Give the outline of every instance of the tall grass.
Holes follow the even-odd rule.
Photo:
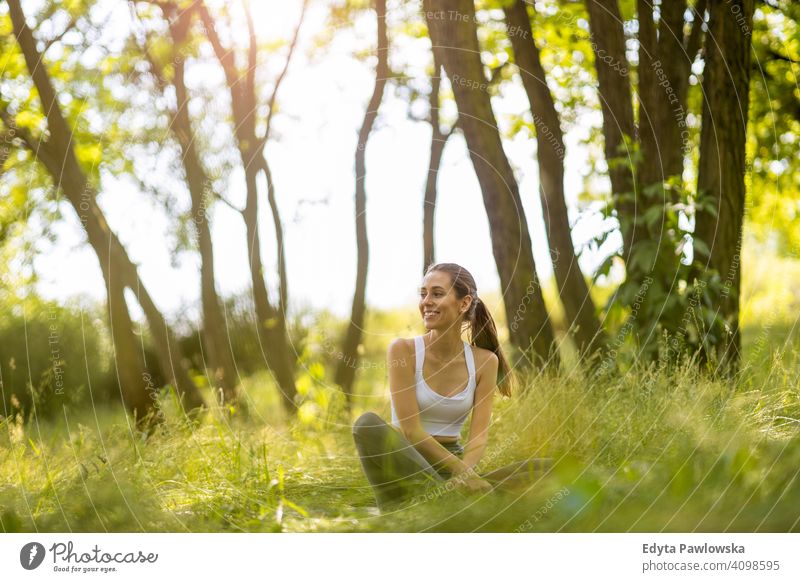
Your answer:
[[[532,374],[522,379],[520,391],[510,399],[497,399],[484,470],[525,458],[548,457],[555,463],[551,472],[526,485],[480,497],[467,497],[444,488],[419,497],[392,513],[379,514],[351,443],[350,420],[340,393],[330,383],[337,360],[335,324],[325,319],[310,326],[302,351],[298,388],[303,401],[297,419],[289,424],[282,415],[274,383],[265,371],[246,376],[243,383],[244,405],[241,409],[214,408],[192,423],[180,419],[169,392],[160,401],[168,420],[147,436],[133,429],[119,407],[63,407],[53,419],[6,417],[0,423],[0,528],[5,531],[687,531],[800,531],[800,337],[795,322],[800,293],[789,285],[773,303],[762,299],[780,285],[780,274],[760,264],[745,285],[744,368],[734,381],[715,380],[698,374],[691,364],[675,370],[634,367],[621,374],[597,379],[573,364],[556,374]],[[353,415],[365,409],[388,413],[384,353],[392,334],[412,335],[414,318],[409,312],[371,313]]]
[[[313,414],[304,414],[292,425],[265,422],[259,411],[270,408],[271,392],[262,385],[247,387],[252,401],[251,416],[242,419],[228,410],[213,409],[195,425],[172,419],[148,436],[132,431],[123,415],[105,409],[62,418],[58,422],[21,424],[6,419],[0,438],[0,524],[5,531],[316,531],[320,530],[461,531],[797,531],[800,520],[800,422],[800,393],[797,386],[797,362],[784,355],[759,374],[750,371],[734,385],[701,377],[688,367],[675,374],[643,369],[594,385],[581,374],[528,377],[523,394],[497,403],[486,470],[523,457],[550,457],[556,462],[550,474],[524,487],[475,499],[452,493],[412,502],[397,512],[379,516],[351,445],[349,422],[343,410],[322,416],[322,406],[340,398],[324,385],[307,402],[316,402]]]

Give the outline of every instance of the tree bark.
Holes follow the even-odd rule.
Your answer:
[[[386,0],[374,0],[377,25],[377,61],[373,91],[368,104],[359,133],[355,157],[355,214],[357,257],[357,269],[354,295],[351,310],[351,316],[342,347],[342,358],[338,364],[334,381],[341,387],[350,407],[353,397],[353,387],[358,359],[358,350],[364,325],[366,309],[366,289],[369,255],[369,248],[366,217],[366,148],[382,99],[389,72],[388,65],[388,37],[386,25]]]
[[[600,324],[590,292],[574,251],[564,190],[564,166],[565,146],[559,117],[553,97],[548,87],[538,48],[535,44],[526,2],[522,0],[517,0],[505,8],[506,21],[515,58],[529,102],[537,135],[537,153],[540,182],[539,190],[547,236],[551,246],[551,257],[560,298],[564,308],[570,332],[577,345],[579,353],[588,355],[605,344],[605,335]]]
[[[216,393],[220,389],[222,402],[236,402],[238,398],[238,384],[234,358],[226,331],[226,323],[216,288],[213,245],[207,211],[211,181],[203,166],[196,148],[196,141],[188,109],[189,98],[184,79],[185,66],[184,59],[178,56],[173,60],[173,85],[176,95],[176,107],[170,127],[181,148],[183,166],[191,199],[191,213],[201,260],[201,299],[203,315],[202,337],[208,361],[210,383]],[[191,13],[185,11],[179,14],[174,9],[165,14],[169,22],[171,35],[178,55],[185,44],[188,30],[191,20]],[[164,80],[160,72],[155,73],[160,76]]]
[[[78,215],[87,233],[89,242],[97,255],[107,281],[110,315],[116,316],[121,330],[129,327],[130,316],[123,315],[124,296],[118,287],[128,287],[135,293],[148,321],[157,350],[162,373],[172,382],[185,407],[190,409],[204,405],[202,397],[186,371],[173,334],[139,277],[136,266],[132,263],[120,241],[111,230],[96,200],[96,192],[79,166],[73,147],[72,133],[60,109],[52,83],[44,67],[30,29],[27,25],[19,0],[9,0],[8,4],[16,37],[37,90],[48,122],[49,138],[46,142],[39,142],[33,151],[52,176],[56,187],[60,187]],[[141,403],[148,396],[144,385],[143,368],[136,364],[138,356],[127,353],[131,346],[130,337],[119,336],[121,341],[118,351],[126,369],[119,379],[126,383],[121,387],[128,403]],[[139,375],[139,382],[132,385],[135,375]],[[132,410],[137,415],[140,405]]]
[[[144,365],[141,348],[137,340],[124,293],[125,287],[118,273],[113,272],[112,264],[106,263],[101,265],[107,293],[108,320],[113,342],[113,350],[117,377],[120,386],[123,403],[133,415],[139,425],[150,414],[155,414],[159,418],[155,403],[154,393],[148,391],[149,386],[147,373]]]
[[[259,161],[260,167],[265,176],[267,187],[267,197],[273,219],[273,228],[275,228],[277,253],[279,282],[279,304],[278,309],[284,319],[285,319],[288,306],[288,278],[286,267],[285,247],[282,223],[275,193],[275,189],[271,171],[266,156],[262,156]]]
[[[246,203],[243,214],[248,240],[248,254],[255,311],[265,346],[264,353],[265,359],[276,380],[285,410],[292,416],[297,410],[296,398],[297,394],[294,376],[294,358],[289,342],[284,310],[272,306],[264,278],[264,270],[260,247],[260,231],[258,223],[258,197],[257,178],[258,172],[266,167],[264,155],[265,139],[257,137],[256,128],[257,116],[255,78],[257,62],[257,47],[251,16],[247,13],[249,40],[247,70],[241,73],[236,67],[233,50],[223,46],[216,32],[213,20],[204,2],[197,2],[197,7],[216,56],[224,71],[231,99],[235,137],[245,174],[246,186]],[[285,260],[279,257],[279,268],[285,277]],[[286,281],[281,281],[281,289],[286,290]],[[279,228],[278,236],[282,239],[282,232]],[[272,211],[277,212],[277,204]]]
[[[440,90],[442,69],[441,60],[438,49],[433,50],[434,71],[431,77],[431,90],[429,95],[430,123],[432,129],[428,172],[426,180],[423,209],[423,276],[428,267],[435,263],[435,246],[434,231],[437,194],[438,175],[444,150],[454,128],[443,133],[440,124]]]
[[[293,358],[288,346],[283,317],[275,309],[270,301],[263,274],[263,262],[261,256],[260,231],[258,224],[258,208],[256,180],[258,169],[254,164],[247,164],[245,172],[247,191],[247,203],[243,213],[248,241],[248,252],[255,311],[261,333],[260,338],[264,346],[264,357],[276,380],[284,409],[291,415],[295,414],[297,409],[296,397],[297,393],[294,379]]]
[[[638,166],[638,177],[639,190],[656,183],[662,183],[666,178],[663,167],[661,135],[665,121],[664,108],[664,88],[659,85],[656,74],[656,68],[661,67],[658,52],[657,34],[653,17],[653,9],[649,0],[637,0],[639,35],[638,95],[637,106],[638,111],[636,131],[641,151],[641,160]],[[638,210],[640,215],[650,206],[656,204],[663,205],[665,201],[657,200],[655,195],[651,198],[646,196],[642,199],[645,205]],[[678,55],[669,55],[672,59]],[[655,239],[660,241],[661,237]]]
[[[746,192],[744,179],[746,168],[745,151],[749,101],[751,35],[754,6],[754,0],[709,0],[709,19],[708,30],[710,42],[706,43],[706,59],[703,77],[703,90],[705,97],[703,105],[699,169],[697,190],[713,199],[717,215],[707,212],[698,212],[695,233],[710,249],[709,267],[717,271],[722,280],[723,288],[718,298],[720,315],[724,319],[727,333],[717,353],[708,355],[714,358],[720,368],[730,372],[737,368],[740,359],[741,343],[739,324],[739,311],[741,268],[741,248]]]
[[[686,122],[688,111],[687,97],[691,67],[698,49],[684,44],[687,39],[684,34],[685,16],[687,5],[687,0],[674,0],[661,4],[661,19],[657,47],[660,62],[666,79],[674,92],[674,100],[664,93],[667,102],[664,106],[665,114],[662,119],[659,143],[662,154],[661,158],[665,176],[682,178],[685,157],[689,154],[688,128]],[[691,30],[699,35],[702,31],[696,15]],[[705,11],[704,0],[700,0],[695,7]],[[699,18],[703,19],[702,12]]]
[[[475,11],[472,0],[423,0],[423,7],[433,47],[441,49],[443,63],[451,82],[459,112],[459,120],[481,188],[489,221],[493,252],[501,283],[504,302],[509,323],[511,343],[520,351],[520,363],[527,364],[537,360],[544,363],[559,361],[552,330],[535,267],[530,236],[515,176],[504,151],[487,89],[488,85],[480,57]]]
[[[279,311],[285,316],[288,305],[288,277],[286,271],[285,247],[282,224],[275,194],[275,189],[271,171],[266,155],[262,155],[261,168],[266,178],[268,199],[273,218],[273,225],[276,235],[277,254],[279,277]],[[298,41],[300,33],[310,0],[303,0],[299,19],[297,23],[283,68],[275,81],[268,105],[268,112],[263,136],[260,141],[264,153],[270,135],[272,119],[276,109],[278,91],[289,69]],[[256,45],[254,41],[255,36],[252,18],[247,4],[245,4],[249,32],[252,46]],[[255,56],[251,56],[254,63]]]
[[[632,247],[639,239],[639,229],[635,223],[637,212],[641,213],[642,209],[639,195],[634,186],[634,158],[632,148],[635,138],[633,111],[630,81],[628,76],[630,69],[625,53],[625,39],[622,20],[617,0],[602,3],[597,0],[585,0],[589,16],[593,50],[598,78],[598,88],[603,118],[604,152],[609,167],[608,171],[612,189],[612,196],[620,224],[623,241],[623,257],[627,264],[630,260]]]

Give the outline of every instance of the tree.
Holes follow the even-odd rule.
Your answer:
[[[635,328],[646,357],[664,356],[668,362],[678,361],[680,355],[699,353],[701,362],[711,359],[727,368],[738,359],[738,328],[739,258],[745,197],[744,176],[750,66],[750,42],[754,9],[753,2],[698,0],[690,9],[686,0],[660,4],[658,15],[648,0],[637,0],[638,83],[635,133],[615,129],[619,119],[628,119],[632,100],[626,70],[624,29],[618,3],[587,0],[603,111],[606,151],[624,244],[627,277],[616,296],[623,305],[641,297]],[[702,110],[697,187],[695,192],[683,182],[683,167],[692,149],[692,132],[687,120],[691,108],[688,88],[691,69],[703,45]],[[629,147],[632,182],[615,183],[613,173],[621,145]],[[708,6],[709,20],[705,44],[702,24]],[[658,341],[666,335],[666,346]],[[633,186],[633,193],[621,189]]]
[[[424,0],[423,7],[433,47],[441,49],[443,65],[450,79],[459,113],[459,125],[464,134],[481,189],[489,221],[493,252],[501,283],[512,343],[528,358],[546,362],[558,362],[553,333],[536,272],[530,237],[517,182],[505,153],[487,90],[488,84],[480,57],[475,11],[472,0],[445,2],[441,0]]]
[[[141,50],[145,53],[157,85],[163,94],[169,88],[174,92],[176,106],[170,113],[169,127],[181,150],[181,160],[191,200],[191,221],[195,228],[197,245],[201,260],[201,270],[202,337],[210,373],[209,382],[215,389],[221,389],[222,402],[236,402],[238,398],[237,390],[238,384],[234,358],[226,332],[225,319],[216,287],[213,246],[208,210],[213,200],[212,183],[202,163],[189,113],[189,97],[185,83],[185,57],[192,18],[191,11],[178,11],[176,5],[163,3],[159,5],[169,28],[171,43],[170,63],[173,76],[169,80],[163,66],[149,50],[146,38]]]
[[[572,240],[564,189],[564,166],[565,146],[560,120],[534,38],[526,1],[515,0],[504,7],[508,33],[514,52],[514,56],[529,102],[537,137],[537,151],[540,185],[539,190],[547,236],[551,246],[551,256],[560,299],[564,307],[568,325],[580,353],[589,354],[604,345],[605,339],[588,286],[578,263]]]
[[[741,272],[741,250],[746,192],[744,176],[746,171],[745,152],[749,103],[749,88],[751,69],[751,34],[755,0],[709,0],[709,41],[706,45],[706,61],[703,84],[705,98],[703,105],[700,158],[697,189],[713,200],[713,211],[698,212],[696,236],[707,244],[710,250],[708,266],[716,271],[723,280],[723,289],[714,296],[721,316],[724,320],[726,335],[714,354],[709,354],[722,367],[731,370],[737,366],[741,349],[739,322],[739,308]]]
[[[245,208],[241,211],[245,223],[248,241],[248,254],[255,311],[265,343],[264,355],[280,389],[283,404],[288,413],[295,414],[297,405],[296,400],[297,391],[294,378],[295,359],[289,341],[286,319],[287,284],[282,229],[271,174],[265,153],[277,93],[280,83],[289,67],[308,0],[302,6],[301,17],[288,53],[284,69],[274,85],[265,131],[259,136],[257,132],[258,117],[256,92],[257,46],[254,27],[247,2],[243,2],[248,28],[248,41],[247,66],[243,72],[238,69],[233,48],[224,46],[216,28],[216,23],[204,2],[198,1],[191,7],[197,10],[216,57],[224,72],[231,103],[235,137],[245,175],[246,191]],[[258,223],[258,195],[257,178],[260,172],[264,173],[267,183],[267,194],[275,226],[281,291],[276,308],[271,302],[264,278],[260,231]]]
[[[357,268],[355,290],[351,310],[350,320],[343,343],[341,359],[336,370],[335,381],[342,389],[349,405],[352,403],[354,379],[366,309],[366,287],[369,257],[369,249],[366,219],[366,148],[382,99],[389,72],[388,61],[388,37],[386,25],[386,0],[374,0],[374,6],[377,22],[377,59],[374,87],[359,132],[355,156],[355,213],[357,256]]]
[[[442,66],[438,48],[433,48],[433,73],[430,78],[431,89],[428,97],[429,105],[429,112],[428,121],[432,129],[428,170],[426,177],[423,208],[423,275],[429,266],[435,262],[434,230],[438,183],[438,175],[444,150],[449,139],[455,130],[456,124],[452,125],[449,129],[442,129],[440,117],[440,95]]]
[[[153,410],[154,400],[148,392],[143,363],[138,347],[124,294],[126,287],[135,293],[148,321],[158,351],[162,374],[173,383],[185,407],[190,409],[203,405],[202,397],[185,369],[173,334],[151,297],[123,246],[111,229],[96,199],[96,187],[90,182],[75,155],[73,134],[61,110],[54,87],[18,0],[9,0],[8,4],[15,35],[38,95],[47,120],[48,138],[34,136],[27,129],[17,126],[7,109],[3,108],[2,119],[9,129],[13,129],[51,176],[57,188],[61,189],[80,218],[92,247],[98,258],[106,285],[108,297],[109,325],[111,329],[120,384],[126,405],[140,422]]]
[[[596,0],[586,0],[589,17],[603,122],[604,149],[612,191],[613,202],[618,214],[623,241],[622,250],[624,257],[629,266],[633,246],[639,238],[634,218],[641,209],[641,203],[634,187],[633,161],[636,155],[632,149],[634,134],[634,122],[631,89],[628,74],[630,70],[625,52],[625,38],[617,0],[601,3]]]
[[[689,125],[689,76],[703,39],[703,23],[706,0],[698,0],[689,11],[687,2],[662,3],[657,19],[651,2],[637,0],[636,24],[638,53],[636,100],[629,79],[631,68],[626,57],[626,37],[618,2],[586,0],[603,117],[605,153],[612,185],[612,200],[623,238],[622,252],[626,269],[626,278],[609,303],[631,308],[631,327],[644,359],[662,358],[675,363],[684,355],[707,349],[720,341],[719,318],[708,308],[718,285],[718,278],[704,269],[703,258],[707,256],[707,244],[693,232],[693,222],[698,212],[709,204],[702,192],[693,192],[683,181],[683,167],[692,150],[692,131]],[[700,156],[708,155],[701,147]]]

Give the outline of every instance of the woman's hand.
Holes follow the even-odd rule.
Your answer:
[[[492,485],[482,478],[472,469],[468,469],[453,476],[452,479],[456,482],[457,488],[467,493],[486,493],[492,490]]]
[[[463,490],[469,493],[487,493],[492,490],[492,486],[482,478],[478,477],[479,478],[469,478],[460,482],[459,487]]]

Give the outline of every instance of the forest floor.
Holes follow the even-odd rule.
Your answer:
[[[60,418],[0,423],[0,529],[7,531],[148,531],[568,531],[572,532],[683,531],[800,531],[800,334],[794,327],[745,330],[746,364],[737,382],[712,381],[687,368],[670,373],[642,370],[592,383],[577,371],[526,379],[526,388],[510,400],[497,399],[485,469],[528,457],[551,457],[556,463],[548,475],[517,491],[469,497],[444,490],[381,516],[354,453],[349,420],[337,393],[320,382],[301,382],[306,401],[295,422],[288,424],[280,417],[272,385],[267,375],[254,375],[243,384],[249,411],[211,409],[195,424],[180,422],[168,399],[162,403],[169,420],[148,436],[132,430],[126,417],[116,410],[65,411]],[[387,413],[383,386],[360,407]]]

